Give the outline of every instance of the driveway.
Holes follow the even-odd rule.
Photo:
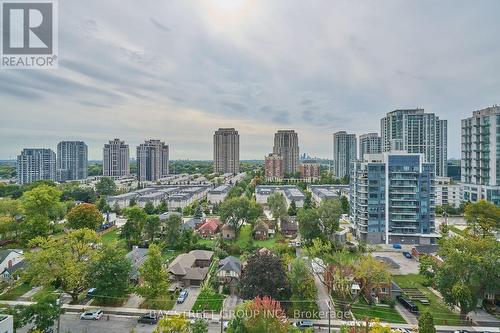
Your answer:
[[[329,294],[326,287],[323,283],[318,275],[313,273],[315,284],[318,291],[317,300],[318,310],[319,308],[320,313],[319,315],[320,319],[327,319],[328,317],[329,305],[328,307],[328,302],[329,300],[331,305],[332,304],[330,295]]]
[[[413,259],[408,259],[404,257],[401,250],[399,251],[395,251],[373,252],[371,253],[373,257],[378,257],[383,259],[383,261],[387,263],[389,268],[389,272],[394,275],[398,275],[419,274],[419,264],[417,260]]]
[[[186,287],[188,288],[184,288],[188,291],[188,296],[184,302],[180,304],[175,304],[172,310],[179,311],[186,311],[186,312],[190,311],[199,295],[201,291],[201,287]]]

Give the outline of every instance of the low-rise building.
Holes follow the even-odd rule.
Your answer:
[[[293,200],[295,203],[296,207],[300,208],[304,206],[305,195],[301,192],[297,186],[293,185],[258,185],[255,191],[257,203],[262,204],[267,204],[267,200],[269,196],[276,192],[281,193],[284,195],[288,208]]]
[[[227,224],[224,224],[222,228],[221,227],[222,237],[225,240],[231,240],[235,239],[236,235],[235,231],[233,227]]]
[[[24,255],[22,250],[16,249],[7,249],[5,250],[0,250],[0,273],[4,272],[4,270],[11,268],[16,265],[24,261]]]
[[[314,200],[317,205],[320,205],[323,200],[336,199],[342,196],[349,198],[349,185],[309,185],[308,188],[311,192],[313,201]]]
[[[0,314],[0,332],[5,333],[14,333],[14,320],[12,315],[8,315]]]
[[[148,250],[147,248],[140,248],[137,246],[133,246],[132,250],[128,253],[126,254],[126,258],[130,260],[132,266],[131,270],[129,274],[130,281],[135,284],[138,284],[140,281],[139,269],[143,264],[147,258]]]
[[[187,253],[181,254],[174,259],[169,265],[167,270],[173,280],[177,281],[182,287],[196,286],[200,286],[203,282],[208,274],[209,268],[213,258],[214,252],[202,250],[194,250]]]
[[[208,238],[212,237],[216,234],[217,234],[220,228],[221,224],[220,220],[216,218],[209,218],[205,220],[205,221],[197,230],[198,234],[202,237],[204,238]]]
[[[218,265],[217,273],[216,274],[221,284],[229,285],[231,287],[236,287],[240,279],[242,270],[242,265],[241,261],[237,258],[232,256],[228,256],[220,261]]]
[[[454,183],[451,178],[447,177],[437,177],[435,182],[436,186],[436,206],[441,206],[448,205],[457,208],[459,207],[463,200],[463,188],[461,184]]]
[[[224,201],[228,194],[231,187],[228,185],[222,185],[208,191],[207,197],[207,201],[210,203],[214,204],[218,204]]]
[[[287,218],[280,221],[280,226],[281,234],[286,237],[293,238],[297,237],[298,231],[298,224],[294,217],[288,217]]]

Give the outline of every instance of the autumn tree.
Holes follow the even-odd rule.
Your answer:
[[[167,273],[163,268],[163,262],[160,248],[155,244],[151,244],[149,247],[147,257],[143,264],[139,269],[140,276],[142,280],[142,284],[138,288],[138,293],[142,296],[149,300],[152,300],[153,305],[158,304],[159,298],[167,292],[169,284]]]
[[[95,230],[103,223],[104,219],[101,213],[95,205],[87,203],[83,203],[77,206],[76,206],[70,210],[67,216],[68,227],[75,229],[79,229],[86,228],[91,230]]]
[[[58,239],[38,237],[29,242],[29,246],[35,250],[26,253],[27,268],[25,272],[26,278],[33,285],[51,286],[56,283],[61,290],[71,295],[73,302],[77,302],[79,293],[89,286],[88,272],[90,267],[96,259],[98,251],[94,245],[98,240],[95,232],[88,229],[77,229]]]
[[[240,332],[253,333],[287,333],[290,327],[289,323],[286,317],[286,313],[282,308],[280,302],[277,301],[269,297],[265,296],[266,297],[257,297],[251,301],[247,301],[236,308],[235,313],[237,314],[235,319],[231,321],[227,330],[228,333],[236,333]]]

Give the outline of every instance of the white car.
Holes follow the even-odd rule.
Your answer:
[[[98,310],[93,310],[87,311],[81,314],[80,319],[85,320],[99,320],[103,315],[103,311],[100,309],[96,309]]]

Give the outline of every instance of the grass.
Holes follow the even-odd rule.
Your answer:
[[[119,230],[115,228],[101,235],[100,239],[101,241],[104,245],[111,245],[117,243],[118,247],[126,248],[126,244],[124,240],[119,237]]]
[[[217,293],[211,289],[207,288],[203,288],[193,306],[191,311],[199,312],[203,311],[207,311],[220,312],[225,297],[222,295]]]
[[[437,325],[462,325],[467,323],[461,321],[458,314],[454,312],[437,296],[426,287],[424,285],[425,281],[425,277],[419,274],[410,274],[408,275],[399,275],[393,276],[394,282],[396,282],[400,288],[417,288],[426,296],[430,303],[429,305],[424,305],[419,302],[416,302],[420,312],[428,311],[434,315],[434,323]]]
[[[47,287],[44,287],[39,291],[33,295],[32,300],[39,302],[41,299],[45,299],[49,296],[52,296],[57,297],[57,295],[55,293],[56,289],[54,287],[50,286],[45,286]]]
[[[3,300],[12,301],[23,295],[27,292],[31,290],[32,288],[29,284],[25,283],[22,283],[10,289],[6,292],[0,295],[0,300]]]
[[[251,225],[244,225],[241,229],[237,239],[234,243],[241,249],[246,248],[249,243],[251,242],[253,246],[260,248],[264,247],[269,249],[273,249],[275,247],[278,235],[275,235],[275,237],[265,240],[253,240],[252,235],[252,229]]]
[[[175,304],[178,296],[178,291],[174,292],[176,293],[169,293],[166,295],[157,298],[153,300],[147,299],[140,305],[140,308],[145,309],[167,310],[171,310]]]
[[[367,304],[363,297],[360,297],[357,303],[353,304],[352,308],[352,312],[356,319],[361,320],[367,317],[370,318],[377,318],[384,322],[397,323],[407,323],[396,310],[387,306],[383,306],[371,305]]]
[[[455,226],[449,226],[449,230],[463,237],[467,236],[465,231],[460,229]]]

